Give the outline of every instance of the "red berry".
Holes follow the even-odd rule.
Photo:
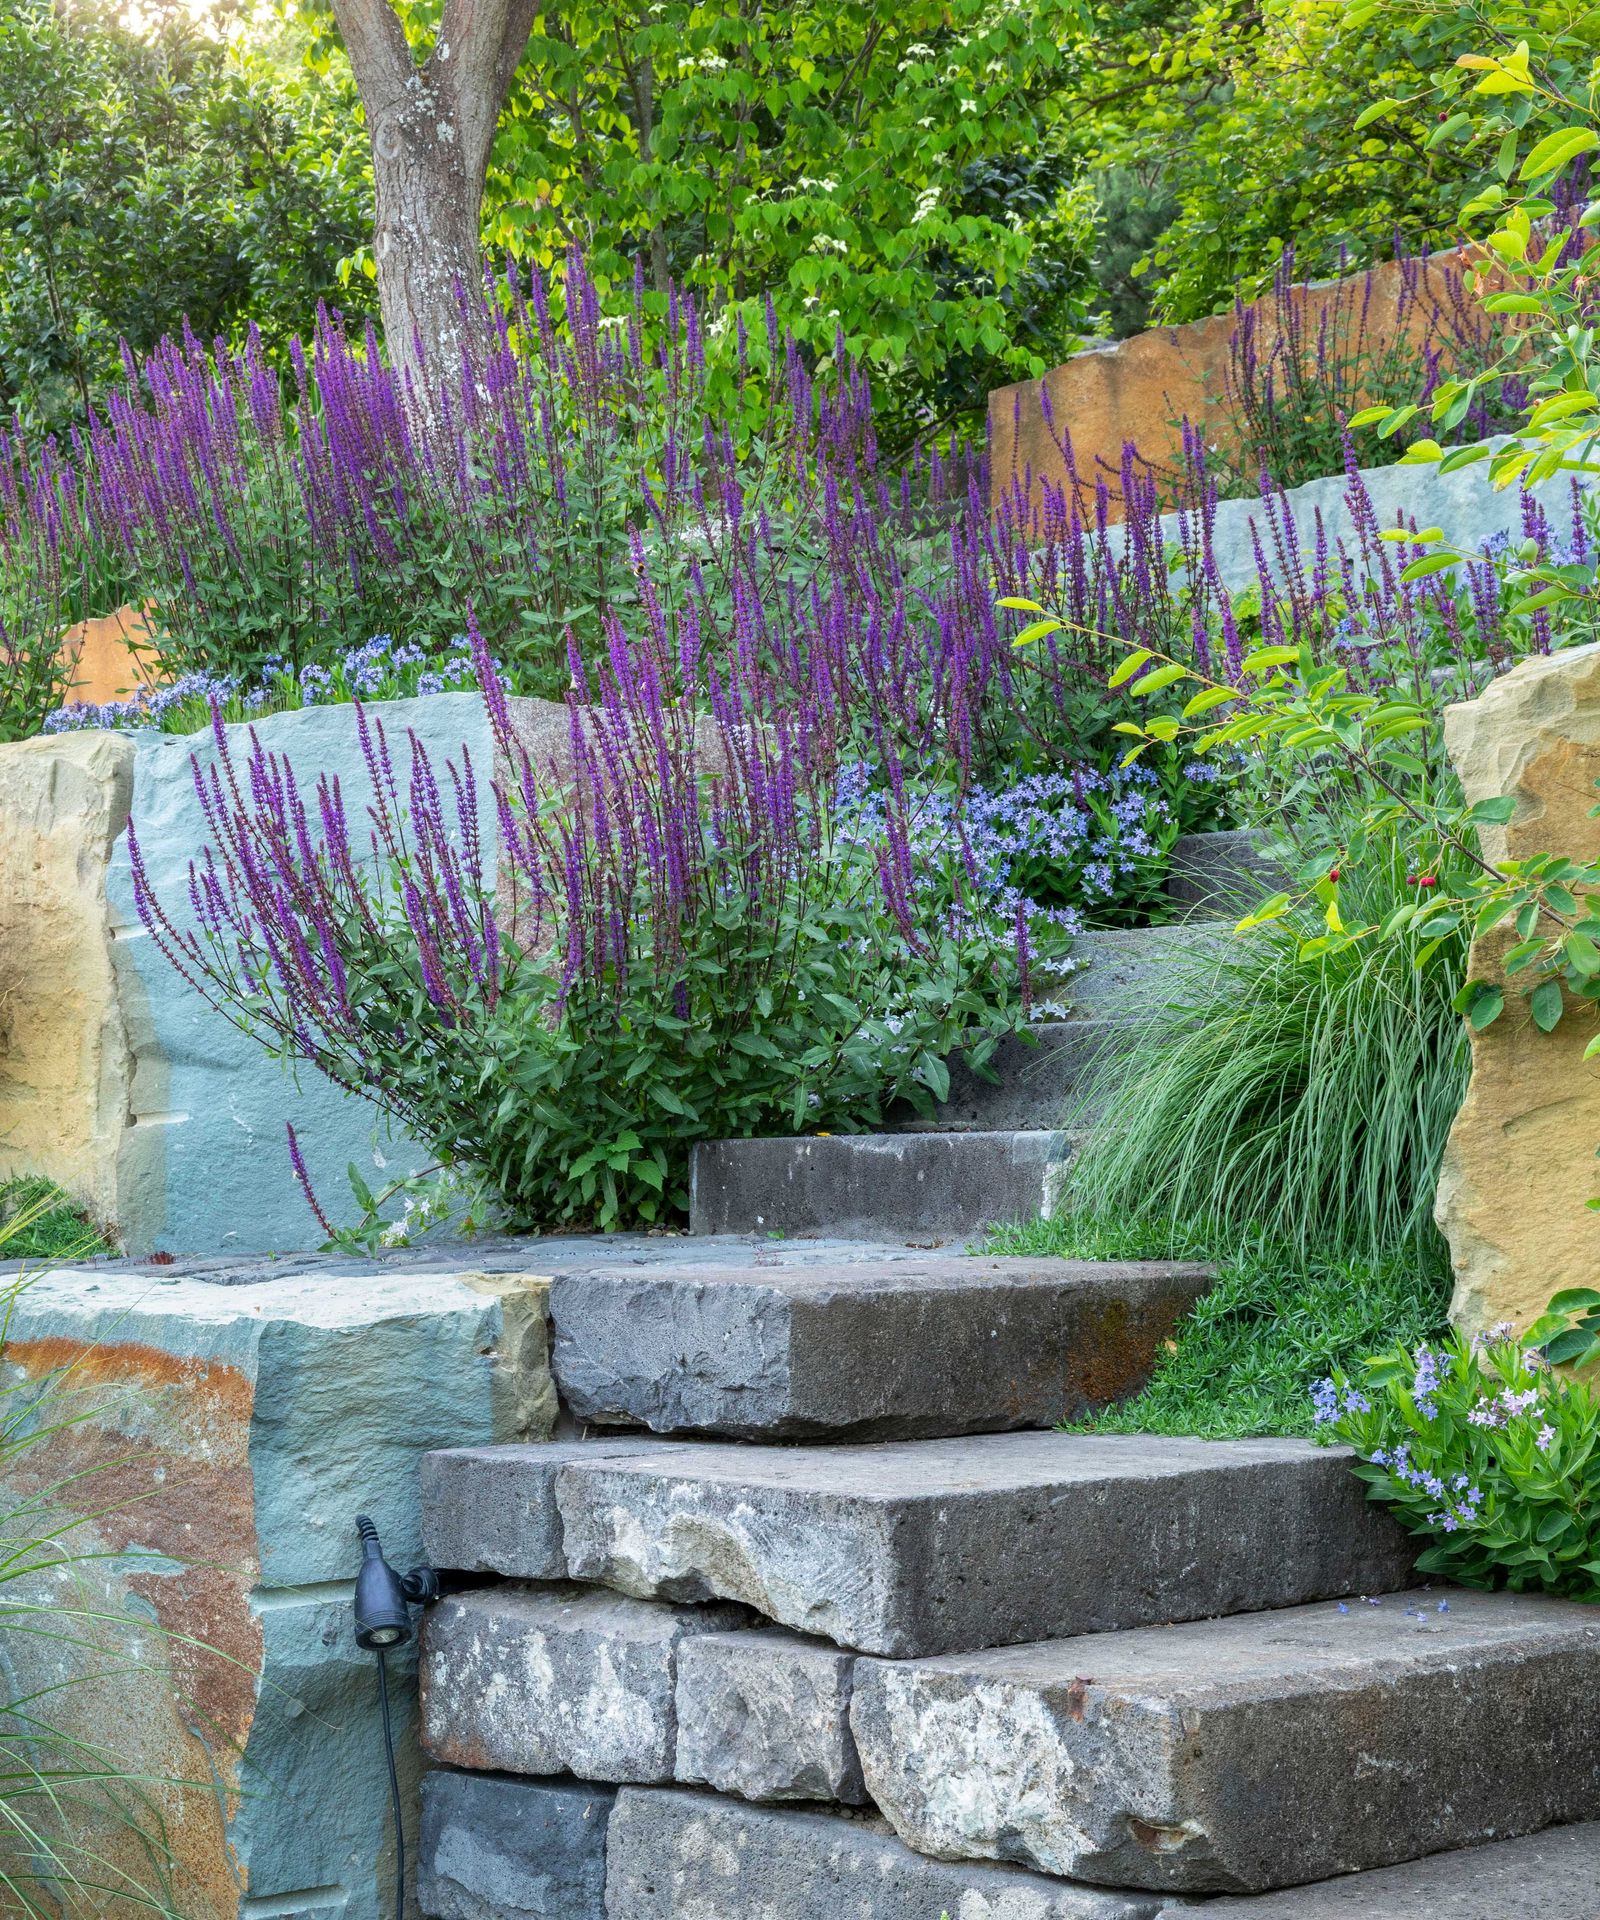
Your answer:
[[[1418,884],[1418,876],[1414,873],[1406,875],[1406,884],[1410,885],[1414,885]]]
[[[1419,883],[1422,887],[1427,888],[1437,887],[1438,882],[1436,877],[1431,875],[1426,875],[1421,877]]]
[[[1330,869],[1327,877],[1330,882],[1337,883],[1341,877],[1341,871],[1339,867],[1335,866]]]

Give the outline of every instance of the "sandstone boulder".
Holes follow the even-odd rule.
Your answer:
[[[1536,1028],[1521,994],[1508,994],[1505,1013],[1472,1038],[1472,1082],[1449,1138],[1435,1214],[1450,1244],[1455,1277],[1452,1319],[1471,1332],[1504,1320],[1527,1325],[1560,1288],[1593,1284],[1600,1269],[1600,1215],[1586,1204],[1600,1189],[1600,1058],[1584,1061],[1584,1048],[1600,1027],[1594,1005],[1570,999],[1566,1015],[1551,1035]],[[1510,825],[1484,829],[1482,845],[1490,860],[1516,859],[1551,850],[1585,861],[1600,855],[1600,822],[1589,816],[1600,792],[1600,650],[1599,644],[1526,660],[1475,699],[1446,709],[1445,741],[1469,802],[1513,794],[1519,803]],[[1471,969],[1476,977],[1495,978],[1515,932],[1502,928],[1475,942]]]

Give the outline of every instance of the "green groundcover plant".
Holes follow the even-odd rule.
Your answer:
[[[1563,1302],[1596,1295],[1557,1296],[1550,1313],[1518,1340],[1509,1324],[1469,1338],[1456,1334],[1433,1344],[1397,1345],[1353,1370],[1334,1370],[1313,1392],[1319,1435],[1354,1447],[1370,1497],[1390,1507],[1409,1530],[1430,1540],[1418,1568],[1472,1587],[1545,1591],[1591,1602],[1600,1601],[1600,1399],[1591,1383],[1553,1369],[1549,1354],[1569,1323]]]
[[[1352,1369],[1387,1341],[1431,1342],[1443,1332],[1450,1279],[1442,1245],[1412,1247],[1378,1258],[1296,1244],[1252,1227],[1195,1220],[1136,1220],[1073,1209],[1046,1220],[991,1232],[987,1248],[997,1252],[1059,1258],[1205,1260],[1216,1266],[1217,1280],[1182,1323],[1142,1392],[1084,1422],[1081,1430],[1229,1438],[1265,1434],[1309,1434],[1315,1428],[1310,1390],[1335,1368]]]

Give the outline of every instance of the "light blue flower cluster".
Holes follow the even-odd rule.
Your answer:
[[[214,703],[226,709],[232,701],[248,716],[269,707],[288,708],[359,699],[418,697],[472,689],[477,685],[468,636],[458,634],[444,653],[432,656],[416,642],[394,643],[389,634],[376,634],[360,646],[346,650],[331,668],[309,663],[296,672],[282,656],[268,660],[256,684],[243,688],[237,677],[192,673],[156,690],[143,691],[127,700],[105,703],[70,703],[47,717],[42,730],[48,734],[94,729],[161,728],[181,713],[201,723]]]

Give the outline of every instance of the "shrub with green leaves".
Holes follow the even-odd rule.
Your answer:
[[[1320,1433],[1354,1447],[1370,1497],[1392,1508],[1408,1530],[1431,1541],[1418,1562],[1420,1570],[1475,1587],[1539,1590],[1591,1602],[1600,1601],[1600,1400],[1591,1384],[1556,1372],[1538,1342],[1566,1318],[1558,1313],[1519,1342],[1508,1325],[1470,1339],[1454,1334],[1438,1345],[1391,1349],[1351,1374],[1336,1372],[1314,1392]]]
[[[497,788],[498,863],[483,859],[479,791],[464,759],[448,771],[455,804],[414,739],[408,780],[395,766],[380,722],[355,711],[373,782],[374,864],[364,861],[340,796],[325,783],[309,806],[290,769],[253,738],[250,765],[236,777],[227,728],[217,719],[218,775],[201,783],[210,840],[194,870],[194,919],[152,894],[134,821],[129,830],[139,913],[160,949],[216,1008],[270,1049],[381,1105],[454,1172],[487,1179],[511,1224],[620,1226],[674,1219],[687,1207],[688,1148],[698,1139],[871,1127],[900,1099],[925,1112],[947,1089],[946,1056],[961,1046],[980,1070],[1000,1037],[1024,1021],[1033,941],[1024,907],[979,897],[962,859],[959,812],[938,846],[918,838],[923,791],[891,762],[871,833],[858,833],[861,803],[837,800],[839,733],[799,713],[753,660],[721,677],[703,706],[692,663],[617,637],[606,672],[573,690],[565,770],[530,760],[480,637],[476,652],[505,779]]]

